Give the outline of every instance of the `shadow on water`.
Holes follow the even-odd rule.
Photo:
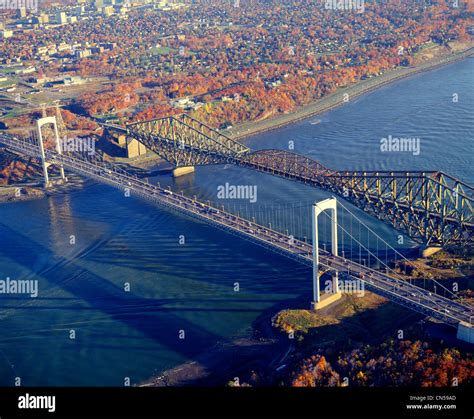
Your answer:
[[[189,321],[173,314],[173,310],[160,310],[156,308],[161,303],[153,300],[141,298],[113,284],[107,280],[83,268],[72,261],[61,264],[61,275],[57,278],[52,271],[47,279],[50,283],[63,289],[77,298],[89,304],[91,310],[97,310],[109,315],[114,319],[120,321],[178,353],[190,358],[209,346],[209,341],[217,341],[220,337]],[[9,250],[13,247],[23,247],[26,254],[33,255],[40,252],[52,259],[59,259],[51,251],[38,243],[32,241],[27,237],[11,230],[7,225],[1,223],[1,229],[5,232],[12,233],[8,236],[17,243],[11,243],[12,247],[6,246],[1,250],[4,255],[33,271],[35,265],[34,257],[20,259],[16,253]],[[138,317],[133,312],[131,316],[127,315],[127,306],[132,306],[137,304],[149,308],[150,311],[141,313]],[[63,281],[59,278],[77,277],[79,272],[81,277],[87,276],[87,281]],[[178,330],[185,330],[189,339],[180,340],[178,336]],[[169,333],[172,329],[176,330],[175,334]],[[38,309],[38,307],[27,307],[33,309]],[[28,308],[21,305],[21,309]],[[41,296],[36,300],[41,301]]]
[[[370,345],[375,348],[387,339],[399,340],[400,331],[404,331],[402,340],[416,341],[417,340],[428,341],[434,348],[444,341],[457,348],[470,348],[456,338],[456,328],[428,320],[422,315],[389,301],[377,306],[359,310],[350,316],[344,317],[336,323],[310,328],[302,343],[291,341],[282,333],[276,332],[280,339],[262,344],[256,340],[239,348],[237,353],[231,346],[220,349],[218,357],[207,354],[199,358],[197,362],[205,364],[207,375],[193,375],[193,366],[188,365],[189,374],[176,373],[172,370],[167,374],[168,382],[182,386],[221,386],[238,376],[241,382],[247,382],[255,371],[258,378],[258,386],[279,386],[284,382],[288,384],[291,377],[291,371],[297,370],[302,361],[320,351],[337,370],[337,360],[340,353],[348,353],[352,350]],[[282,305],[267,310],[254,322],[254,326],[260,330],[270,327],[270,320],[277,310],[288,308]],[[341,307],[349,304],[345,297],[334,304],[318,313],[323,317],[340,312]],[[291,308],[302,310],[308,309],[307,296],[302,296],[291,301]],[[401,374],[410,372],[400,370]]]
[[[41,277],[52,285],[73,295],[75,297],[39,297],[33,300],[28,298],[26,305],[24,298],[5,296],[1,298],[3,309],[21,310],[26,313],[65,312],[102,312],[108,317],[100,321],[118,321],[142,334],[186,359],[194,359],[218,343],[232,345],[229,339],[205,329],[190,319],[189,314],[210,313],[206,316],[218,316],[224,313],[231,313],[236,317],[250,313],[261,313],[263,306],[272,308],[275,304],[275,295],[273,297],[228,298],[224,295],[220,298],[143,298],[131,292],[124,292],[123,288],[81,266],[78,258],[66,258],[7,225],[0,223],[0,235],[9,238],[9,243],[1,246],[3,257],[33,273],[41,281]],[[133,349],[143,353],[150,353],[151,349],[146,350],[146,345],[136,345],[137,339],[133,336],[106,333],[109,340],[117,335],[118,344],[100,344],[93,339],[86,345],[90,349],[120,349],[132,344]],[[259,247],[266,255],[264,265],[269,267],[270,259],[275,263],[270,274],[272,283],[266,282],[270,289],[278,280],[277,270],[280,265],[288,264],[287,260]],[[203,283],[211,283],[222,284],[222,269],[211,278],[206,274],[214,272],[213,268],[192,276]],[[287,280],[285,285],[276,290],[271,288],[273,294],[281,294],[284,299],[292,286]],[[213,244],[218,248],[225,244],[226,234],[222,232],[216,232],[218,242]],[[184,257],[178,265],[183,264],[182,270],[188,280],[190,271],[183,268],[188,262]],[[94,248],[93,252],[86,251],[89,260],[93,260],[100,248]],[[52,262],[46,268],[38,269],[42,258]],[[186,330],[186,340],[181,340],[178,336],[179,330]],[[39,336],[49,331],[48,326],[38,332]],[[61,350],[72,351],[74,347],[65,345]],[[181,313],[188,313],[187,318],[181,317]],[[126,257],[133,257],[133,253],[128,253]],[[42,302],[53,305],[41,306]],[[53,327],[65,326],[52,324]],[[247,246],[256,246],[245,242]]]

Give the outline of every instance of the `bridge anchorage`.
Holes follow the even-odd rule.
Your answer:
[[[125,128],[117,126],[108,126],[108,128],[120,130],[141,143],[177,168],[176,174],[186,173],[193,170],[196,165],[220,164],[229,163],[300,182],[330,191],[397,229],[414,240],[425,245],[439,247],[453,244],[472,245],[474,238],[474,219],[473,215],[474,195],[473,187],[440,171],[340,171],[332,170],[310,158],[282,150],[261,150],[252,152],[249,148],[185,114],[129,124]]]
[[[92,159],[89,155],[42,148],[40,138],[23,139],[0,133],[0,142],[9,150],[16,153],[42,159],[48,163],[108,185],[149,201],[164,209],[173,211],[201,221],[294,260],[299,263],[313,267],[313,285],[315,286],[313,308],[318,309],[330,303],[331,294],[347,291],[339,289],[339,282],[362,284],[373,292],[383,296],[404,307],[457,328],[459,338],[474,343],[472,328],[473,307],[461,300],[451,291],[435,280],[431,280],[426,284],[415,284],[413,280],[408,280],[390,266],[390,260],[404,257],[399,252],[388,244],[384,239],[373,232],[339,201],[334,199],[317,204],[313,207],[313,227],[321,216],[331,220],[332,231],[331,238],[332,252],[318,246],[320,231],[313,231],[313,243],[309,243],[301,234],[290,235],[270,226],[217,207],[143,181],[136,176],[94,155]],[[376,243],[375,248],[358,234],[354,234],[352,227],[344,224],[344,219],[348,219],[348,214],[359,222],[359,229],[363,227],[370,231]],[[321,296],[315,285],[326,273],[330,273],[333,279],[329,283],[329,291],[325,286],[326,296]],[[379,249],[382,243],[385,249]],[[342,281],[334,281],[337,277]]]

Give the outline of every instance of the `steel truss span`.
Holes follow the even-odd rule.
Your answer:
[[[236,159],[249,152],[248,148],[189,116],[185,114],[130,124],[126,126],[128,135],[134,138],[159,155],[177,167],[224,163]]]
[[[53,150],[46,150],[45,155],[48,162],[122,190],[127,190],[132,194],[162,207],[191,217],[238,236],[309,266],[313,264],[312,245],[233,214],[223,211],[199,201],[147,183],[113,165],[98,161],[92,162],[69,155],[62,155]],[[390,275],[342,257],[332,255],[320,248],[320,264],[322,270],[337,271],[340,275],[363,281],[366,287],[376,293],[384,296],[398,304],[452,326],[457,326],[460,322],[471,323],[473,311],[471,306],[444,297]],[[38,145],[6,135],[0,135],[0,141],[11,151],[37,158],[41,155]]]
[[[184,166],[231,163],[266,173],[298,181],[330,191],[342,197],[368,213],[391,225],[414,240],[432,246],[442,246],[454,244],[472,244],[474,237],[473,201],[474,197],[473,188],[465,183],[439,171],[335,171],[310,158],[283,150],[263,150],[252,152],[245,146],[185,114],[131,124],[126,126],[127,134],[177,167]]]
[[[244,159],[241,164],[259,171],[291,179],[329,190],[349,201],[370,214],[388,223],[414,240],[431,245],[467,244],[472,243],[474,227],[473,208],[474,193],[473,188],[465,183],[442,172],[400,171],[333,171],[307,157],[280,150],[262,150],[251,154]]]

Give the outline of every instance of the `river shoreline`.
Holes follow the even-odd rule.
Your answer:
[[[16,203],[21,202],[29,201],[39,199],[43,199],[46,195],[44,191],[40,187],[24,186],[20,184],[19,185],[3,186],[0,187],[0,204]]]
[[[293,307],[304,307],[307,302],[305,296],[301,296],[293,300],[278,303],[276,307],[271,307],[261,314],[251,325],[249,336],[232,339],[228,342],[218,342],[206,352],[192,360],[165,371],[157,376],[153,376],[137,385],[141,387],[198,386],[203,387],[221,387],[230,382],[236,382],[236,378],[243,380],[250,370],[273,370],[284,361],[293,348],[293,342],[273,327],[272,320],[276,313],[286,308],[289,304]]]
[[[250,121],[244,122],[222,132],[231,139],[242,142],[251,137],[262,133],[279,129],[327,112],[337,108],[355,99],[401,80],[448,65],[455,63],[474,56],[474,45],[457,52],[453,52],[449,55],[442,55],[412,67],[398,67],[379,76],[357,82],[349,86],[339,89],[335,92],[286,114],[281,114],[259,121]],[[152,156],[148,153],[144,159],[136,158],[132,161],[123,158],[124,162],[141,169],[152,169],[160,174],[168,174],[172,169],[171,164],[158,155]],[[345,94],[349,95],[349,101],[344,101]]]
[[[261,362],[278,366],[278,361],[285,357],[288,349],[288,340],[279,342],[278,338],[274,336],[275,331],[271,331],[271,323],[269,319],[282,308],[304,306],[309,302],[302,298],[300,304],[296,301],[287,300],[274,306],[270,310],[263,313],[250,327],[246,338],[232,339],[225,343],[218,343],[211,349],[194,360],[177,366],[164,373],[168,375],[168,381],[160,384],[160,377],[156,377],[157,383],[151,379],[144,382],[142,386],[163,385],[173,385],[171,374],[175,374],[177,385],[186,385],[197,383],[204,385],[224,385],[227,380],[239,375],[239,371],[246,367],[246,360],[253,362]],[[310,115],[302,116],[298,119],[265,130],[278,128],[330,110],[326,109]],[[417,71],[426,71],[467,58],[459,57],[443,64],[433,65],[426,69]],[[415,71],[406,76],[400,77],[385,84],[413,75]],[[379,83],[373,90],[384,85]],[[354,85],[343,90],[346,91]],[[255,134],[244,134],[246,136]],[[361,95],[371,90],[367,90]],[[338,103],[335,107],[343,103]],[[203,362],[199,366],[201,359]],[[214,374],[209,373],[214,370]]]
[[[260,121],[253,121],[245,122],[225,131],[225,135],[235,140],[241,141],[261,133],[278,129],[327,112],[348,103],[357,98],[398,81],[415,75],[433,70],[474,56],[474,47],[470,47],[459,52],[441,56],[424,62],[413,67],[400,67],[373,78],[357,82],[349,86],[339,89],[335,92],[307,105],[305,105],[292,112],[285,114],[279,114],[271,118]],[[348,96],[348,101],[343,99]]]

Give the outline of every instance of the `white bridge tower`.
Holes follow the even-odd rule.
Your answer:
[[[312,309],[318,310],[327,306],[337,300],[341,298],[341,293],[339,289],[338,276],[337,271],[332,273],[332,285],[330,294],[326,293],[321,298],[319,278],[326,272],[320,269],[319,256],[319,240],[318,219],[319,215],[325,211],[330,211],[331,229],[331,252],[333,256],[338,256],[338,238],[337,229],[338,225],[337,216],[337,201],[334,197],[317,203],[314,203],[312,207],[312,227],[313,249],[313,300],[311,305]]]
[[[50,185],[49,177],[47,169],[50,164],[46,160],[43,138],[42,132],[41,128],[45,125],[53,125],[56,145],[56,150],[58,154],[62,154],[62,152],[58,130],[57,122],[56,117],[53,116],[49,117],[44,117],[37,120],[36,123],[37,134],[40,148],[43,171],[44,176],[45,188],[48,188]],[[60,168],[60,173],[62,181],[67,181],[65,176],[64,169],[61,165]]]

